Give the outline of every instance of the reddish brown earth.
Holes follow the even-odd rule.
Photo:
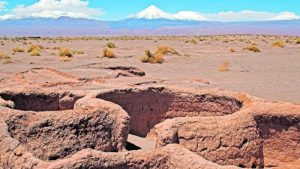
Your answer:
[[[300,62],[295,62],[298,46],[289,44],[281,49],[268,47],[257,41],[262,47],[262,52],[258,54],[241,51],[232,54],[234,66],[229,72],[217,72],[214,64],[227,57],[222,48],[229,43],[210,41],[199,42],[204,51],[199,53],[200,49],[196,47],[190,52],[201,54],[186,58],[176,55],[168,55],[164,64],[142,64],[134,53],[129,57],[133,51],[140,54],[141,46],[157,42],[142,41],[130,47],[124,42],[117,43],[117,59],[104,59],[89,57],[90,53],[95,52],[91,41],[77,42],[63,42],[73,47],[85,47],[87,52],[82,56],[74,56],[72,61],[64,63],[49,55],[52,49],[44,49],[39,57],[24,56],[28,53],[17,53],[13,56],[15,63],[1,65],[0,70],[0,168],[47,168],[51,169],[66,168],[186,168],[194,169],[241,168],[300,168],[300,113],[298,80],[299,72],[290,69],[297,67]],[[179,48],[179,52],[188,47],[185,43],[180,41],[162,41]],[[231,92],[214,88],[215,87],[245,91],[271,100],[261,99],[242,92]],[[203,64],[204,54],[208,55],[216,72],[212,72],[212,67],[207,64]],[[268,89],[268,84],[256,80],[265,76],[270,84],[278,82],[274,87]],[[241,72],[245,60],[258,64],[246,66],[248,71]],[[0,47],[6,50],[14,43],[10,42]],[[276,71],[277,79],[272,78],[268,71]],[[288,58],[280,58],[274,55],[273,50]],[[230,41],[230,45],[242,46],[239,42],[234,43]],[[289,90],[283,87],[289,82]],[[219,45],[214,51],[212,44]],[[295,103],[284,102],[280,100],[287,100]],[[55,44],[42,42],[49,46]],[[19,60],[22,56],[29,59]],[[227,86],[220,83],[223,79]],[[201,64],[204,68],[196,69]],[[295,81],[285,82],[290,78]],[[261,62],[256,61],[260,56]],[[251,41],[256,38],[250,36]],[[279,87],[276,91],[272,89]]]

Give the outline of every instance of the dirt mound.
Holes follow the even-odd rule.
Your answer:
[[[32,68],[32,69],[22,72],[12,74],[5,77],[1,79],[0,80],[1,83],[6,85],[7,86],[25,85],[44,86],[56,84],[66,84],[66,83],[70,84],[74,84],[79,82],[76,77],[76,76],[60,71],[56,69],[50,68]]]

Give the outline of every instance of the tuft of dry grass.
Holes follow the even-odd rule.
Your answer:
[[[9,59],[10,57],[2,51],[0,51],[0,60],[3,59]]]
[[[40,50],[36,49],[34,51],[33,49],[30,53],[31,56],[40,56],[41,54],[40,55]]]
[[[8,59],[3,59],[5,60],[1,63],[6,64],[10,64],[14,62],[11,58],[6,58]]]
[[[187,43],[198,44],[198,40],[195,38],[194,38],[190,40],[186,40],[185,43]]]
[[[168,54],[172,54],[179,55],[179,53],[174,49],[170,47],[166,46],[159,46],[157,49],[156,53],[159,53],[164,55]]]
[[[232,51],[232,53],[237,51],[233,48],[228,48],[231,53]]]
[[[286,46],[284,42],[279,40],[274,42],[273,42],[272,46],[274,47],[278,47],[283,48]]]
[[[196,44],[198,44],[198,40],[194,38],[191,40],[191,43]]]
[[[296,39],[296,43],[295,41],[296,44],[300,44],[300,38]]]
[[[147,63],[162,63],[164,61],[163,56],[163,54],[161,53],[156,52],[155,54],[152,54],[150,50],[146,50],[145,52],[145,56],[140,59],[142,61],[140,62]]]
[[[107,47],[103,49],[102,53],[102,57],[109,58],[115,58],[116,57],[112,49],[111,48],[107,48]]]
[[[219,72],[223,72],[230,71],[230,64],[231,66],[230,62],[226,61],[225,62],[221,64],[218,66],[218,70]]]
[[[27,51],[27,52],[31,52],[35,50],[39,51],[39,52],[43,49],[45,48],[41,45],[31,45]]]
[[[13,61],[11,57],[10,57],[6,54],[0,50],[0,60],[4,60],[1,62],[4,64],[8,64],[13,63]]]
[[[84,54],[84,52],[80,50],[72,50],[72,53],[75,55],[80,55]]]
[[[72,60],[71,57],[65,56],[61,57],[60,56],[60,61],[64,62],[68,62]]]
[[[255,45],[251,45],[242,49],[244,50],[248,50],[254,52],[261,52],[261,50],[257,47]]]
[[[19,47],[16,47],[11,50],[15,53],[20,52],[20,53],[25,51],[25,50]]]
[[[73,55],[72,51],[68,48],[61,48],[59,51],[59,56],[62,57],[72,57]]]
[[[116,48],[116,47],[115,43],[111,42],[108,42],[106,45],[106,47],[111,48]]]
[[[191,54],[186,53],[182,56],[189,58],[191,57]]]

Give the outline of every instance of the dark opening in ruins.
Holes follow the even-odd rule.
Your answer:
[[[109,92],[99,94],[97,97],[105,100],[113,102],[121,106],[130,115],[131,119],[130,133],[139,136],[145,137],[154,126],[159,123],[167,119],[178,117],[193,116],[221,116],[231,114],[239,110],[242,106],[242,102],[234,98],[223,96],[219,96],[207,94],[194,94],[179,92],[172,91],[164,88],[148,88],[144,90],[129,89],[109,91]]]
[[[140,150],[141,148],[132,143],[128,142],[127,141],[126,149],[129,151]]]
[[[78,99],[82,97],[83,96],[77,96],[71,93],[66,92],[66,93],[35,93],[21,93],[3,92],[5,93],[0,93],[0,98],[1,98],[7,101],[12,101],[13,103],[13,109],[15,109],[25,111],[55,111],[62,110],[73,109],[75,103]]]

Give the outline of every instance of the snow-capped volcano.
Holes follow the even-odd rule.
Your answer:
[[[157,19],[161,19],[178,20],[182,20],[197,21],[201,21],[206,20],[204,16],[203,17],[200,13],[191,11],[180,11],[176,13],[169,13],[162,10],[154,5],[151,5],[142,11],[133,16],[133,18],[140,19],[146,19],[150,20]]]
[[[160,9],[154,5],[152,5],[142,11],[138,13],[134,16],[134,18],[141,19],[174,19],[176,18],[171,15],[173,14],[170,14]]]

